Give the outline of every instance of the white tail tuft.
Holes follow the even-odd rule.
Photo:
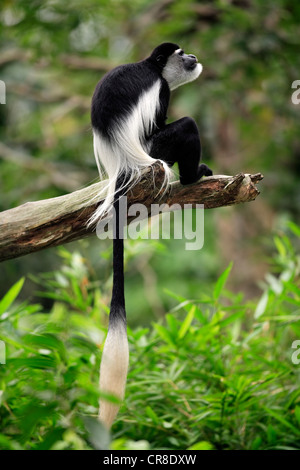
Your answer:
[[[109,328],[102,355],[102,358],[100,368],[100,391],[101,391],[117,396],[121,401],[124,397],[129,359],[129,353],[126,326],[122,319],[117,319]],[[113,403],[108,400],[100,399],[100,404],[99,419],[105,424],[107,428],[110,428],[118,411],[120,406]]]

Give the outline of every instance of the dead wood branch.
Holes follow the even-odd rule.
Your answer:
[[[27,254],[49,247],[57,246],[95,234],[95,228],[87,228],[87,222],[97,206],[101,202],[98,195],[104,183],[100,182],[66,195],[50,199],[33,202],[29,202],[15,208],[0,213],[0,261],[18,257]],[[193,185],[183,186],[177,181],[171,184],[162,197],[159,192],[164,176],[164,171],[161,163],[156,163],[145,172],[142,178],[128,194],[128,208],[135,203],[141,203],[149,209],[152,203],[161,204],[165,203],[169,205],[178,204],[182,207],[186,204],[190,204],[194,207],[198,204],[203,204],[205,208],[213,208],[253,201],[259,193],[256,184],[264,177],[259,173],[252,175],[241,173],[235,176],[216,176],[204,178]]]

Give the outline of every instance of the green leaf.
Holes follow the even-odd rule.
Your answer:
[[[300,429],[297,428],[293,425],[281,415],[273,410],[269,409],[270,408],[265,408],[268,413],[275,419],[282,424],[293,431],[296,435],[300,435]]]
[[[220,296],[228,277],[231,271],[233,265],[232,261],[229,265],[221,275],[217,281],[214,288],[213,295],[215,300],[218,300]]]
[[[180,339],[182,339],[185,335],[189,328],[194,318],[196,307],[197,306],[193,305],[182,324],[179,330],[178,337]]]
[[[151,419],[155,424],[158,424],[159,423],[159,419],[155,412],[153,410],[150,406],[147,406],[146,409],[146,413]]]
[[[160,337],[166,342],[172,346],[176,346],[175,345],[174,341],[169,332],[166,328],[161,325],[155,323],[154,326]]]
[[[12,364],[14,368],[24,367],[26,368],[43,369],[56,368],[57,364],[55,358],[51,356],[47,356],[39,355],[41,356],[37,356],[26,358],[7,359],[7,364]]]
[[[265,291],[261,297],[261,298],[258,303],[254,313],[254,318],[257,319],[265,312],[268,303],[269,297],[269,290]]]
[[[21,290],[25,280],[23,276],[18,282],[13,285],[5,295],[0,302],[0,315],[6,312],[8,308],[9,308],[16,298]]]
[[[242,316],[244,315],[244,309],[241,309],[240,311],[233,314],[218,322],[217,323],[219,326],[223,327],[228,325],[232,323],[238,319]]]
[[[291,231],[298,237],[300,237],[300,226],[299,226],[294,223],[290,221],[287,224]]]
[[[168,324],[170,330],[172,334],[172,336],[176,338],[177,337],[178,329],[178,322],[174,316],[175,315],[168,313],[170,314],[166,314],[166,320]]]
[[[122,401],[115,395],[111,393],[110,393],[100,390],[98,393],[99,397],[103,400],[105,400],[117,405],[121,405]]]
[[[37,347],[40,349],[45,348],[43,349],[48,349],[53,350],[58,352],[61,358],[65,360],[66,356],[65,346],[64,346],[63,342],[58,339],[58,338],[51,334],[45,334],[41,335],[35,334],[29,334],[24,336],[23,340],[25,344],[32,345]]]
[[[257,436],[253,441],[251,445],[251,450],[258,450],[260,447],[262,442],[262,438],[259,436]]]
[[[286,284],[285,284],[288,289],[295,294],[296,294],[297,298],[300,298],[300,288],[291,282],[286,282]]]
[[[111,441],[110,433],[105,427],[98,419],[91,417],[84,417],[83,420],[86,429],[88,433],[88,439],[95,450],[103,450],[108,449]]]
[[[61,427],[60,428],[52,429],[44,436],[42,442],[40,442],[34,446],[34,450],[49,450],[56,443],[62,440],[65,429]]]
[[[0,449],[3,450],[20,450],[22,449],[20,444],[10,438],[8,438],[2,434],[0,434]]]
[[[280,237],[276,236],[274,238],[274,242],[278,251],[279,254],[283,257],[285,257],[287,252],[286,247],[282,241]]]
[[[299,425],[300,425],[300,406],[296,406],[295,411],[295,416],[297,420]]]
[[[187,450],[214,450],[214,447],[210,442],[206,441],[200,441],[196,443],[189,447],[188,448]]]
[[[276,430],[272,427],[274,426],[269,425],[267,428],[267,437],[268,443],[272,445],[276,444],[277,437]]]
[[[265,277],[269,285],[270,285],[270,289],[274,292],[275,295],[279,295],[282,293],[283,289],[283,284],[279,281],[281,280],[276,278],[276,277],[269,273],[267,273]]]

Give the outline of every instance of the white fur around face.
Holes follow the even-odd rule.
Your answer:
[[[198,62],[193,70],[187,70],[183,68],[181,59],[178,53],[181,50],[176,50],[169,58],[166,65],[163,70],[162,74],[168,83],[171,91],[186,83],[193,81],[198,78],[202,71],[204,67]]]

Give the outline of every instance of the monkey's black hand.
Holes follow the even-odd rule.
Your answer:
[[[180,183],[183,185],[187,185],[192,184],[198,181],[203,176],[212,176],[213,174],[212,170],[205,164],[200,164],[198,167],[198,169],[195,178],[195,174],[191,179],[190,175],[188,175],[189,177],[188,178],[184,178],[180,177]]]
[[[198,180],[203,176],[212,176],[213,174],[212,170],[205,164],[200,164],[198,168],[197,176],[197,180]]]

